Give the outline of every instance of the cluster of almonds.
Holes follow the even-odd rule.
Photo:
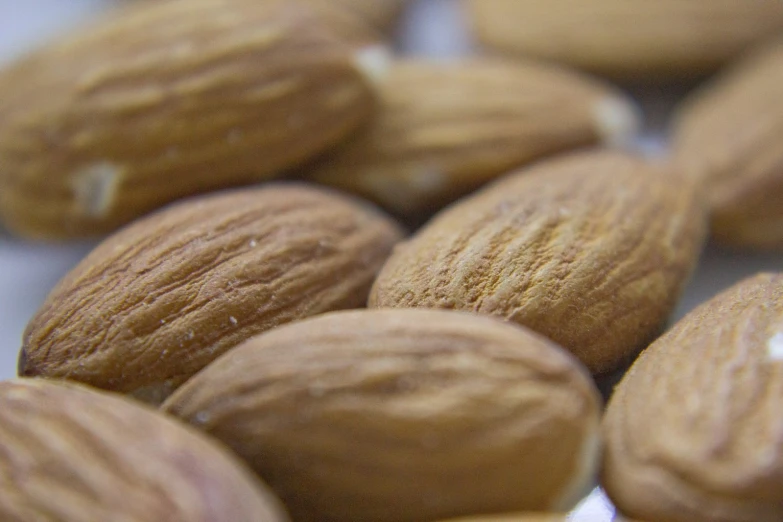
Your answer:
[[[599,480],[622,513],[649,522],[779,522],[783,517],[783,275],[760,274],[716,296],[660,337],[709,233],[727,246],[783,248],[783,41],[769,41],[783,29],[783,3],[775,0],[470,0],[460,3],[487,53],[445,62],[389,56],[382,43],[407,2],[400,0],[169,0],[131,3],[76,34],[52,43],[0,73],[0,217],[10,231],[37,239],[69,239],[111,233],[57,285],[25,330],[17,380],[0,383],[0,519],[5,521],[344,522],[429,522],[463,516],[488,521],[561,521],[572,506]],[[654,160],[615,149],[633,139],[639,113],[621,91],[576,69],[648,84],[710,72],[732,60],[740,60],[685,103],[675,123],[672,157]],[[604,407],[596,382],[631,363],[643,349]]]

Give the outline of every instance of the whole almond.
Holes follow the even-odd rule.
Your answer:
[[[219,355],[256,334],[286,322],[329,311],[364,306],[372,281],[401,233],[395,224],[372,208],[326,190],[306,186],[271,185],[265,188],[238,190],[183,202],[139,221],[108,238],[68,274],[50,294],[25,331],[19,367],[19,375],[69,379],[157,402]]]
[[[221,446],[197,432],[158,413],[118,397],[76,385],[35,380],[17,380],[0,383],[0,518],[5,522],[84,522],[101,521],[146,522],[284,522],[288,519],[279,503],[240,461]]]
[[[779,522],[783,517],[783,274],[762,274],[742,282],[694,310],[641,355],[615,390],[605,417],[606,454],[602,481],[608,494],[623,512],[653,522]]]
[[[221,440],[241,456],[278,492],[296,521],[421,521],[488,511],[568,509],[591,487],[598,444],[595,434],[601,407],[599,395],[582,365],[544,337],[494,319],[466,313],[420,310],[338,312],[285,326],[253,338],[204,369],[167,400],[162,407]]]
[[[174,0],[130,5],[74,34],[52,42],[0,74],[0,216],[14,233],[41,238],[66,238],[105,233],[165,203],[184,196],[272,177],[336,143],[368,116],[373,105],[370,87],[361,70],[366,61],[321,26],[312,11],[282,0]]]
[[[783,3],[777,0],[576,0],[463,0],[479,40],[491,47],[507,52],[562,62],[602,74],[629,79],[644,79],[652,77],[692,76],[710,72],[756,43],[783,30]]]
[[[413,221],[428,215],[511,169],[547,154],[598,142],[622,143],[632,138],[640,120],[633,105],[613,88],[582,75],[551,66],[486,59],[470,59],[442,62],[419,59],[394,61],[380,89],[381,110],[362,131],[304,172],[308,178],[354,192],[373,200],[396,214]]]
[[[783,249],[783,146],[783,104],[780,87],[783,82],[783,41],[778,41],[748,57],[687,100],[678,115],[675,141],[678,161],[684,169],[702,181],[712,209],[712,233],[718,242],[735,247],[758,249]]]
[[[690,186],[676,183],[675,175],[667,169],[618,152],[590,151],[545,161],[503,179],[441,212],[409,241],[397,247],[372,287],[370,307],[417,307],[465,310],[498,316],[533,329],[573,352],[593,373],[602,374],[615,369],[656,336],[672,310],[699,256],[704,236],[704,211]]]

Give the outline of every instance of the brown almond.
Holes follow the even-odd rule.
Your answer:
[[[545,155],[580,146],[603,142],[613,144],[628,142],[634,135],[640,118],[632,103],[611,87],[582,75],[551,66],[489,59],[468,59],[444,62],[422,59],[393,61],[379,92],[381,107],[378,113],[364,129],[304,172],[307,178],[363,195],[409,221],[417,221],[512,169]]]
[[[753,249],[783,249],[783,131],[783,104],[780,87],[783,82],[783,41],[779,41],[754,53],[686,100],[678,115],[675,139],[677,159],[684,169],[701,180],[710,203],[712,212],[711,226],[713,235],[718,242],[728,246]]]
[[[622,512],[654,522],[779,522],[783,517],[783,315],[783,274],[762,274],[742,282],[695,309],[642,354],[617,387],[607,409],[604,425],[606,449],[602,482],[607,492]]]
[[[409,0],[300,0],[315,10],[325,24],[334,32],[346,41],[355,45],[366,45],[381,42],[388,38],[392,33],[398,19]]]
[[[102,234],[172,200],[193,194],[270,178],[335,144],[368,116],[374,103],[370,87],[361,70],[366,61],[320,24],[313,11],[283,0],[175,0],[132,4],[87,27],[47,45],[0,74],[0,216],[14,233],[40,238],[65,238]]]
[[[363,307],[373,280],[400,234],[396,224],[370,207],[332,192],[314,187],[272,184],[264,188],[237,190],[186,201],[136,222],[105,240],[64,278],[52,292],[25,330],[19,369],[19,375],[69,379],[157,402],[219,355],[256,334],[286,322],[334,310]]]
[[[595,434],[601,407],[598,393],[585,369],[566,352],[544,338],[519,327],[474,314],[429,310],[342,311],[281,327],[247,341],[200,372],[166,401],[162,407],[223,441],[248,462],[282,498],[295,520],[405,522],[422,521],[489,511],[568,509],[592,486],[598,443]]]
[[[233,454],[201,434],[154,411],[115,396],[75,385],[30,379],[0,382],[0,519],[6,522],[56,521],[61,522],[110,521],[137,522],[284,522],[288,519],[279,503],[268,490]]]
[[[653,339],[665,323],[697,261],[703,243],[705,214],[692,189],[677,183],[675,175],[666,168],[620,152],[590,151],[552,159],[512,174],[441,212],[409,241],[397,247],[374,284],[370,298],[370,307],[417,307],[455,309],[494,315],[533,329],[573,352],[593,373],[602,374],[614,370]]]
[[[492,0],[463,0],[478,39],[488,46],[505,52],[557,61],[602,74],[629,79],[663,78],[677,76],[693,76],[712,71],[758,42],[783,30],[783,4],[777,0]]]

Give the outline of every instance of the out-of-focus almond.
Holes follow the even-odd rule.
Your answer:
[[[501,180],[441,212],[409,241],[398,246],[375,282],[369,299],[372,307],[421,307],[466,310],[499,316],[542,333],[578,356],[596,374],[612,371],[652,340],[666,321],[699,257],[704,237],[705,211],[688,184],[678,184],[668,169],[622,153],[592,150],[546,161]]]
[[[362,57],[322,26],[311,10],[283,0],[173,0],[130,5],[74,34],[49,44],[0,74],[0,216],[12,231],[32,237],[55,238],[93,235],[107,232],[165,203],[187,195],[272,177],[336,143],[371,114],[373,96],[362,70]]]
[[[710,72],[756,43],[783,30],[783,3],[777,0],[475,0],[464,0],[478,38],[489,46],[508,52],[558,61],[603,74],[630,79],[645,79],[653,77],[691,76]]]
[[[314,9],[325,23],[338,35],[346,41],[355,45],[365,45],[382,42],[391,34],[400,15],[409,0],[300,0]]]
[[[606,452],[602,482],[609,495],[623,512],[653,522],[779,522],[783,515],[783,274],[763,274],[742,282],[691,312],[669,332],[649,347],[638,359],[615,390],[605,417]]]
[[[635,107],[616,90],[590,78],[555,67],[532,63],[524,64],[499,60],[472,59],[452,62],[421,60],[402,60],[394,63],[380,89],[381,110],[369,125],[347,142],[305,171],[309,179],[361,194],[401,216],[414,221],[428,215],[515,167],[547,154],[602,141],[614,144],[626,142],[634,136],[640,120]]]
[[[41,379],[0,382],[0,518],[5,522],[53,521],[60,522],[109,521],[138,522],[282,522],[288,519],[279,503],[240,461],[220,445],[199,433],[156,412],[118,397],[70,384],[46,382]]]
[[[675,141],[678,160],[684,170],[701,180],[712,207],[712,235],[721,243],[735,247],[759,249],[783,249],[783,127],[783,100],[780,95],[783,82],[783,40],[757,51],[686,101],[678,116]]]
[[[354,200],[315,187],[272,185],[265,188],[238,190],[183,202],[139,221],[109,237],[68,274],[50,294],[25,331],[19,369],[19,375],[71,379],[157,403],[211,360],[253,335],[289,321],[334,310],[363,307],[373,280],[401,232],[391,220]]]
[[[430,310],[342,311],[288,325],[253,338],[204,369],[167,400],[162,407],[223,441],[245,459],[281,497],[295,520],[410,522],[476,513],[521,510],[569,509],[592,485],[598,446],[596,435],[601,400],[586,370],[566,352],[539,335],[494,319],[471,314]]]

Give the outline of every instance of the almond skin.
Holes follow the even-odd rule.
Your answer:
[[[110,394],[102,393],[78,385],[25,379],[0,383],[0,518],[5,522],[76,522],[99,521],[148,522],[283,522],[289,520],[279,503],[262,483],[231,453],[203,435],[152,410]]]
[[[390,36],[403,9],[410,0],[300,0],[314,9],[324,23],[345,41],[360,46],[381,42]]]
[[[184,196],[270,178],[335,144],[369,116],[375,102],[356,53],[319,23],[312,10],[281,0],[173,0],[132,4],[79,31],[47,45],[0,74],[0,215],[9,229],[21,235],[39,238],[68,238],[102,234],[168,202]]]
[[[695,265],[703,244],[705,215],[702,205],[688,185],[676,184],[675,175],[663,167],[617,152],[589,151],[545,161],[504,178],[441,212],[409,241],[398,246],[374,284],[369,303],[371,307],[459,309],[498,316],[533,329],[573,352],[595,375],[612,371],[652,340],[664,324]]]
[[[401,233],[393,222],[370,207],[341,195],[313,187],[273,184],[264,188],[237,190],[183,202],[139,221],[106,239],[59,283],[26,328],[19,368],[20,375],[71,379],[158,403],[180,384],[225,351],[256,334],[286,322],[334,310],[363,307],[373,280]]]
[[[783,274],[762,274],[742,282],[694,310],[642,354],[615,390],[605,417],[606,452],[602,482],[608,494],[624,513],[653,522],[779,522],[783,517],[783,335]]]
[[[634,105],[615,89],[588,77],[552,66],[481,58],[445,62],[421,59],[394,61],[383,83],[379,87],[380,111],[363,130],[308,169],[305,174],[308,179],[357,193],[377,203],[408,221],[418,221],[496,177],[542,156],[575,147],[602,142],[613,144],[629,141],[635,134],[640,118]]]
[[[731,247],[761,250],[783,250],[783,146],[783,103],[779,86],[783,83],[783,39],[754,53],[686,100],[677,117],[675,142],[677,160],[683,169],[701,181],[711,204],[712,215],[711,224],[712,234],[718,242]]]
[[[463,0],[468,15],[472,20],[476,35],[481,42],[504,52],[557,61],[609,76],[633,80],[698,75],[712,71],[758,42],[783,30],[783,4],[777,0],[590,0]]]
[[[254,338],[214,362],[177,391],[162,407],[226,443],[252,466],[281,497],[296,521],[341,521],[412,522],[494,511],[568,509],[592,486],[597,444],[595,433],[601,408],[600,397],[586,370],[566,352],[541,336],[495,319],[451,311],[419,310],[362,311],[338,312],[287,325]]]

